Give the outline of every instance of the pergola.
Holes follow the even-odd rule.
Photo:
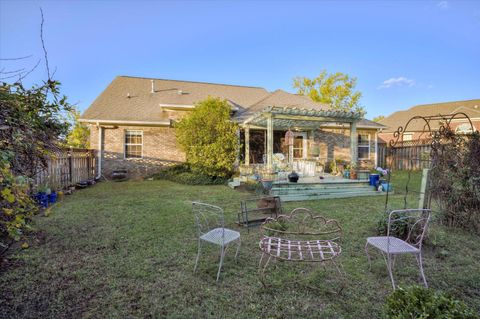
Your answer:
[[[272,169],[273,159],[273,134],[274,130],[284,130],[292,128],[302,130],[315,130],[325,123],[349,123],[350,127],[350,149],[352,162],[357,162],[357,141],[356,124],[362,117],[361,113],[353,112],[326,110],[304,109],[293,107],[282,107],[270,106],[262,110],[252,114],[240,122],[240,126],[244,129],[245,135],[245,164],[249,166],[250,160],[250,133],[250,129],[262,129],[267,131],[267,167]]]

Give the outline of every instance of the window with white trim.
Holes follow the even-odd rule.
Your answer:
[[[125,133],[125,148],[124,150],[125,158],[142,158],[143,146],[143,131],[135,130],[126,130]]]
[[[358,159],[369,159],[370,157],[370,135],[368,134],[358,134],[358,145],[357,143],[358,151]]]
[[[456,129],[455,130],[456,133],[461,134],[468,134],[473,133],[473,131],[472,126],[468,123],[463,123],[459,125],[458,125]]]
[[[412,141],[413,139],[413,134],[411,133],[403,133],[403,141]]]

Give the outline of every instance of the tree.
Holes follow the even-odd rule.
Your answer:
[[[66,140],[68,146],[79,148],[89,148],[89,142],[90,132],[88,127],[79,121],[80,116],[80,112],[73,107],[72,110],[68,113],[68,117],[71,123],[71,127]]]
[[[383,120],[384,118],[385,120],[385,116],[381,115],[378,116],[373,118],[374,123],[375,122],[379,122]]]
[[[323,70],[318,77],[312,79],[305,77],[296,77],[293,81],[293,87],[297,89],[297,93],[308,96],[314,101],[329,104],[334,110],[361,112],[359,113],[366,114],[365,110],[360,104],[361,92],[355,90],[357,82],[357,78],[348,76],[349,75],[339,72],[330,74],[325,70]]]
[[[192,112],[175,125],[177,140],[181,148],[186,154],[187,162],[194,172],[212,176],[227,177],[231,176],[236,158],[238,146],[237,131],[237,125],[230,120],[230,115],[231,109],[229,104],[224,100],[217,98],[210,97],[205,100],[198,103]]]

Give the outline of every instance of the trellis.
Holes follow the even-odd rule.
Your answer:
[[[407,182],[405,186],[405,193],[403,198],[404,204],[404,209],[409,208],[408,197],[410,193],[417,193],[419,196],[418,208],[430,208],[432,197],[428,190],[428,182],[429,184],[428,173],[432,165],[431,158],[432,152],[436,151],[441,144],[445,141],[444,137],[448,132],[452,132],[452,121],[457,120],[467,121],[470,126],[471,132],[475,132],[475,128],[468,115],[462,112],[445,115],[440,114],[431,116],[415,116],[409,119],[404,126],[399,126],[397,130],[393,133],[393,138],[389,143],[387,159],[387,168],[394,169],[398,167],[396,161],[400,160],[411,162],[406,166],[408,173]],[[408,141],[409,147],[429,144],[429,156],[423,156],[418,152],[414,154],[408,154],[410,158],[405,158],[405,154],[401,151],[404,147],[403,132],[415,133],[419,133],[418,137],[412,141]],[[414,190],[410,187],[412,168],[420,165],[427,168],[423,169],[422,181],[420,191]],[[391,187],[388,187],[385,202],[385,212],[389,211],[389,197]],[[410,129],[410,127],[415,121],[419,121],[423,123],[422,129]],[[391,172],[387,178],[387,183],[391,184]]]

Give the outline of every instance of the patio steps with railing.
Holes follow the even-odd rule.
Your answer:
[[[385,192],[376,192],[373,187],[369,185],[368,181],[346,180],[342,181],[330,181],[314,183],[293,183],[283,182],[274,184],[271,190],[271,195],[281,196],[280,197],[282,201],[294,201],[313,200],[333,198],[344,198],[360,196],[378,196],[385,195]]]

